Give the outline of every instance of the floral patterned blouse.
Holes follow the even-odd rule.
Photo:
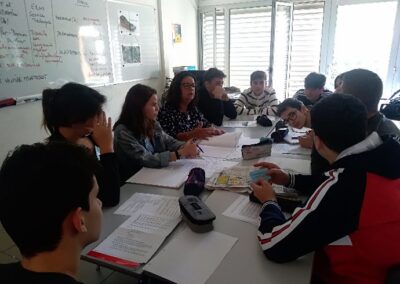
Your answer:
[[[203,128],[212,126],[197,109],[196,107],[191,109],[186,112],[181,112],[180,110],[176,109],[166,103],[161,109],[158,115],[158,120],[164,131],[172,137],[176,138],[178,133],[188,132],[194,129],[201,121],[203,124]]]

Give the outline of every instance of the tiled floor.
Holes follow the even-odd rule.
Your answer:
[[[96,269],[96,265],[89,263],[85,261],[80,261],[80,267],[79,280],[86,284],[97,284],[101,283],[108,284],[134,284],[139,282],[136,279],[131,277],[111,270],[103,267],[98,271]],[[20,254],[17,248],[7,234],[3,228],[0,223],[0,263],[4,263],[15,262],[20,259]]]

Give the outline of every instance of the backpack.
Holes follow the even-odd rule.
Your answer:
[[[400,120],[400,90],[399,88],[389,99],[389,103],[385,104],[382,104],[380,108],[380,112],[384,114],[387,118],[394,120]]]

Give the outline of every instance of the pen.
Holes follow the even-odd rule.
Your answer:
[[[204,152],[201,147],[197,144],[196,145],[197,147],[203,154]]]

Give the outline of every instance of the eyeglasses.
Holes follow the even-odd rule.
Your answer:
[[[184,83],[180,85],[185,89],[191,89],[196,87],[194,83]]]
[[[293,112],[289,112],[287,118],[282,120],[285,121],[283,122],[287,124],[289,121],[293,121],[292,122],[297,119],[297,111],[291,111]]]

